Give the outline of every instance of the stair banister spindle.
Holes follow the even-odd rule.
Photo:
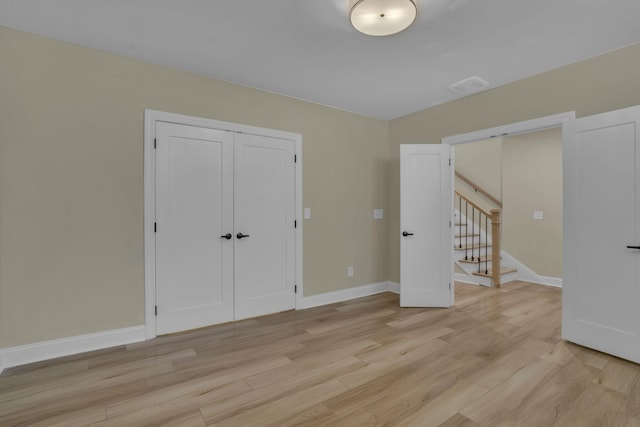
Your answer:
[[[462,211],[462,199],[459,195],[458,197],[459,203],[459,211],[458,209],[459,215],[459,219],[458,217],[459,225],[459,248],[462,248],[462,217],[461,219]]]
[[[500,275],[501,267],[500,252],[501,230],[501,209],[491,209],[492,221],[492,279],[495,287],[500,289]]]
[[[488,235],[489,231],[488,226],[488,216],[485,216],[485,244],[486,242],[485,249],[485,274],[488,274]]]
[[[482,244],[482,236],[480,231],[479,235],[478,242],[479,251]],[[477,259],[478,271],[479,273],[480,271],[481,257],[479,252],[479,255]],[[478,212],[479,216],[479,221],[481,221],[482,214],[479,210]],[[475,221],[474,223],[474,237],[475,235]],[[473,243],[475,247],[475,236]]]
[[[468,211],[468,207],[469,203],[465,199],[465,260],[468,260]]]
[[[471,221],[473,225],[472,226],[472,234],[475,234],[475,207],[476,206],[472,205],[472,221]],[[472,240],[471,250],[472,254],[471,259],[473,261],[475,258],[475,250],[473,242],[473,237]]]

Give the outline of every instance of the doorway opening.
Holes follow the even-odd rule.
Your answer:
[[[573,133],[574,111],[561,114],[469,133],[443,138],[442,143],[452,145],[455,151],[456,178],[454,186],[466,195],[485,211],[500,209],[502,218],[501,229],[502,233],[499,266],[508,266],[505,281],[518,280],[554,286],[562,286],[563,257],[562,252],[564,210],[562,201],[563,175],[563,154]],[[457,281],[486,284],[473,279],[473,275],[464,268],[465,263],[455,263],[454,277]],[[453,260],[460,257],[453,248]],[[478,226],[480,235],[484,231]]]

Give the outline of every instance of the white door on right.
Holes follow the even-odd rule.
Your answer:
[[[574,138],[568,138],[565,153],[565,184],[564,188],[565,218],[565,268],[563,288],[563,337],[570,341],[640,363],[640,132],[640,106],[577,119]]]

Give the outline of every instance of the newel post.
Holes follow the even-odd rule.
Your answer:
[[[496,288],[500,288],[501,283],[500,282],[501,276],[500,272],[501,268],[500,244],[501,244],[501,209],[492,209],[491,212],[492,234],[492,280]]]

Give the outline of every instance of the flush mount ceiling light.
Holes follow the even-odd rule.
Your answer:
[[[416,6],[413,0],[350,0],[350,21],[354,28],[364,34],[374,36],[385,36],[394,34],[402,31],[410,26],[416,18],[417,11]]]

